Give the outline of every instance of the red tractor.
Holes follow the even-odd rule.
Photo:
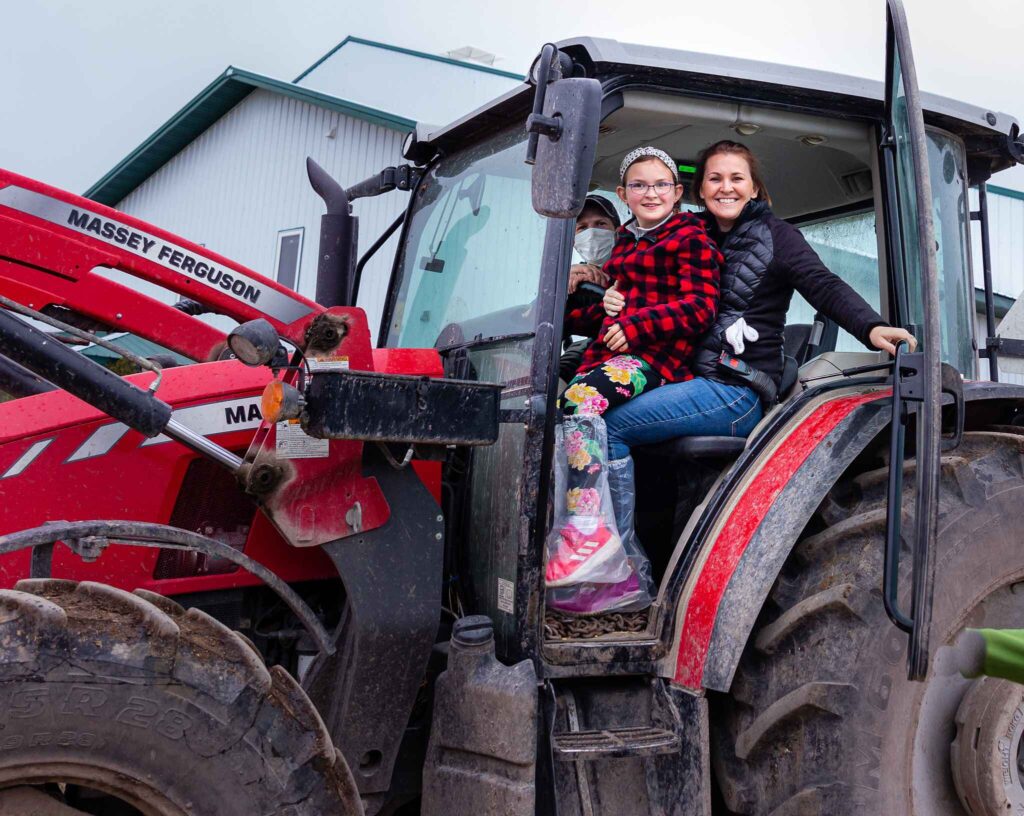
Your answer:
[[[492,814],[995,814],[1022,808],[1020,693],[950,672],[943,655],[963,628],[1020,626],[1024,557],[1014,529],[1024,494],[1024,387],[977,379],[969,222],[980,221],[987,274],[986,179],[1024,157],[1018,124],[1005,115],[918,94],[901,5],[890,0],[886,86],[834,75],[583,38],[544,47],[527,84],[451,126],[406,143],[407,165],[345,190],[312,173],[326,202],[317,305],[183,239],[115,211],[10,174],[0,175],[0,291],[13,303],[139,333],[200,361],[216,355],[224,338],[173,308],[154,306],[128,289],[95,298],[71,294],[114,286],[90,274],[97,265],[126,270],[243,322],[226,340],[239,361],[204,362],[152,373],[121,379],[0,312],[7,381],[46,391],[0,405],[0,484],[5,500],[0,631],[0,812],[151,814],[487,813]],[[656,603],[643,613],[566,618],[544,610],[544,540],[550,522],[555,405],[574,217],[589,189],[611,187],[624,149],[654,138],[686,167],[698,150],[741,126],[754,133],[774,186],[777,212],[801,228],[831,268],[922,341],[922,351],[895,359],[848,349],[834,326],[795,303],[788,352],[794,362],[780,402],[748,439],[691,437],[636,454],[641,481],[638,527],[660,579]],[[412,188],[376,350],[359,309],[350,199]],[[1021,348],[989,327],[988,362]]]

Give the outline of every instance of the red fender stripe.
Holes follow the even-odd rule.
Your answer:
[[[693,689],[701,688],[704,666],[720,604],[731,577],[761,521],[790,479],[814,449],[855,409],[861,405],[884,397],[888,392],[874,392],[836,399],[822,405],[797,426],[761,469],[737,504],[712,546],[710,554],[701,571],[696,590],[689,601],[680,635],[676,671],[672,682]]]

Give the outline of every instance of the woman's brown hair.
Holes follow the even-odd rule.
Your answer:
[[[692,191],[692,199],[697,205],[704,206],[700,193],[706,171],[706,166],[709,159],[718,154],[737,154],[746,160],[750,169],[751,181],[758,191],[756,198],[764,201],[770,206],[772,202],[763,175],[759,162],[752,152],[743,144],[729,140],[722,140],[711,145],[703,150],[699,155],[696,163]]]

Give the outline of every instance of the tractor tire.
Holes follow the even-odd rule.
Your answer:
[[[298,684],[280,667],[269,668],[246,640],[196,608],[187,611],[169,599],[141,590],[130,593],[97,583],[28,579],[0,594],[0,814],[26,816],[24,801],[50,801],[39,813],[139,814],[155,816],[358,816],[363,808],[346,763],[334,747],[320,717]]]
[[[973,816],[1007,811],[999,798],[965,807],[955,787],[951,751],[957,738],[957,711],[971,683],[948,667],[949,645],[965,627],[1019,628],[1024,620],[1024,435],[986,432],[965,434],[962,445],[942,457],[930,670],[925,682],[909,682],[906,676],[907,635],[890,624],[881,598],[887,466],[839,482],[819,508],[817,516],[791,554],[749,639],[729,695],[712,695],[712,762],[726,812],[772,816]],[[906,543],[901,558],[900,605],[909,612],[910,556]],[[904,530],[914,511],[914,463],[905,466]]]

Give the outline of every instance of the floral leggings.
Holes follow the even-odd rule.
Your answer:
[[[602,477],[607,458],[607,444],[602,413],[662,384],[662,378],[642,359],[629,355],[619,355],[601,365],[575,377],[563,395],[565,453],[568,459],[567,510],[571,515],[601,516]]]
[[[617,355],[600,366],[576,375],[563,395],[563,412],[567,415],[580,414],[599,415],[662,384],[662,379],[645,360],[631,355]]]

